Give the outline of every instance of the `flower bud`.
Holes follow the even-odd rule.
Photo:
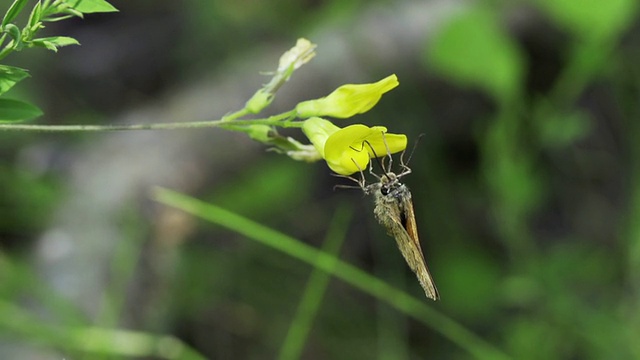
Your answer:
[[[298,117],[302,118],[306,118],[314,116],[331,116],[337,118],[347,118],[367,111],[377,104],[383,94],[389,91],[399,85],[396,75],[391,75],[375,83],[363,84],[348,84],[341,86],[325,97],[318,99],[310,100],[299,103],[296,107]]]

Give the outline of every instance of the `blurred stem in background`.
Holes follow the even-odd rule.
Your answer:
[[[486,359],[510,359],[508,356],[459,324],[426,304],[423,299],[418,299],[349,264],[345,263],[331,255],[316,249],[302,242],[215,206],[173,191],[157,188],[153,198],[162,203],[180,209],[188,213],[243,235],[248,238],[273,248],[295,258],[303,261],[337,277],[355,287],[375,297],[402,312],[429,326],[477,358]]]
[[[321,268],[325,268],[330,269],[334,268],[340,249],[345,239],[349,224],[352,217],[351,213],[352,211],[343,204],[336,209],[333,219],[329,226],[321,251],[336,257],[332,258],[318,258],[318,261],[324,260],[329,262],[321,266],[315,264],[301,298],[296,313],[288,330],[278,358],[282,360],[299,359],[302,353],[314,320],[322,304],[322,301],[331,278],[330,272],[322,271]]]

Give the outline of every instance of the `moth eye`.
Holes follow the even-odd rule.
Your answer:
[[[389,193],[389,189],[385,187],[381,187],[380,191],[382,195],[388,195]]]

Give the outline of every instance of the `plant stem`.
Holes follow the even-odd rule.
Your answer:
[[[0,52],[0,60],[4,59],[6,56],[10,54],[13,50],[12,45],[13,47],[13,41],[10,41]],[[4,37],[3,35],[3,39],[4,41]]]
[[[45,132],[97,132],[118,131],[141,130],[167,130],[186,129],[203,128],[232,126],[265,125],[272,125],[287,128],[302,126],[302,122],[296,121],[282,120],[282,114],[264,119],[246,120],[231,120],[227,121],[219,120],[214,120],[190,122],[159,123],[141,124],[115,125],[39,125],[17,124],[0,124],[0,131],[22,131]]]

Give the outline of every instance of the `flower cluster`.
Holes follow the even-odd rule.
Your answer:
[[[383,94],[400,85],[395,74],[374,83],[362,84],[347,84],[339,87],[327,96],[298,103],[292,110],[263,119],[255,119],[249,125],[247,120],[239,120],[246,115],[259,113],[271,104],[274,99],[276,91],[291,77],[294,71],[311,60],[315,55],[316,45],[305,39],[298,39],[296,45],[281,56],[278,66],[271,79],[250,98],[241,110],[225,115],[218,126],[226,129],[245,132],[252,139],[270,145],[272,150],[285,154],[295,160],[312,162],[324,159],[335,173],[346,176],[366,170],[372,158],[381,157],[405,150],[407,145],[407,136],[400,134],[390,134],[385,127],[377,126],[369,127],[360,123],[341,128],[324,117],[343,119],[367,112],[379,102]],[[312,144],[304,144],[293,138],[281,135],[277,132],[278,127],[300,127]]]
[[[319,116],[329,116],[337,118],[347,118],[367,111],[377,104],[383,94],[399,85],[396,75],[391,75],[375,83],[369,84],[349,84],[341,86],[326,97],[302,102],[297,105],[295,109],[298,117],[307,118],[302,125],[302,130],[309,139],[319,154],[327,163],[331,170],[338,174],[349,175],[365,170],[371,158],[380,157],[403,151],[407,145],[407,137],[402,134],[390,134],[385,127],[379,126],[368,127],[362,124],[356,124],[341,128]]]

